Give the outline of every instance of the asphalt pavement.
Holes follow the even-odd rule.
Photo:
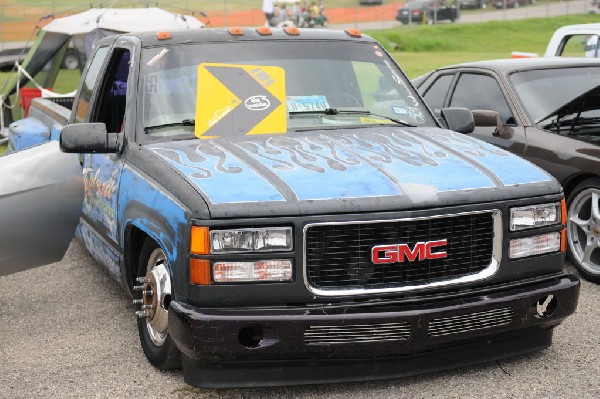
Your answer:
[[[158,372],[147,362],[139,344],[132,302],[103,268],[92,259],[78,242],[74,241],[64,259],[58,263],[0,278],[0,398],[297,398],[377,399],[382,398],[579,398],[600,398],[600,285],[582,281],[581,295],[577,313],[555,329],[553,344],[548,350],[491,363],[408,378],[371,382],[257,389],[208,390],[193,388],[185,384],[181,372]],[[514,9],[480,13],[474,12],[462,13],[461,22],[476,22],[489,20],[539,17],[589,11],[591,6],[579,0]],[[359,29],[374,29],[398,26],[396,21],[360,23]],[[335,25],[339,30],[354,25]]]
[[[577,313],[555,329],[554,342],[550,348],[536,353],[491,363],[409,378],[371,382],[257,389],[210,390],[193,388],[185,384],[181,372],[158,372],[146,361],[137,337],[133,306],[127,296],[102,267],[91,258],[79,242],[74,241],[64,259],[58,263],[0,278],[0,398],[264,398],[311,398],[368,399],[391,398],[579,398],[600,398],[600,285],[583,281]]]

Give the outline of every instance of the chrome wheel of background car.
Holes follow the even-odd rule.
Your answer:
[[[64,69],[68,69],[70,70],[75,69],[79,67],[79,60],[76,54],[67,54],[64,59],[62,65]]]
[[[137,281],[139,285],[134,287],[134,291],[138,291],[142,294],[140,299],[135,299],[134,303],[140,305],[141,309],[135,313],[138,317],[137,322],[141,345],[149,361],[156,367],[162,370],[181,368],[181,354],[172,340],[168,332],[168,312],[172,294],[171,290],[172,284],[169,269],[169,263],[164,251],[152,239],[146,239],[140,252],[138,268],[138,276]]]
[[[569,255],[575,265],[584,277],[592,281],[600,282],[600,179],[591,179],[577,185],[569,197],[568,202],[569,203],[567,230]]]

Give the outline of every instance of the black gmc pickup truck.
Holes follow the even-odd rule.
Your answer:
[[[182,366],[186,383],[206,387],[260,386],[390,378],[497,359],[550,346],[553,329],[577,309],[579,280],[563,271],[566,211],[561,186],[545,172],[517,156],[468,136],[474,125],[471,112],[463,109],[443,109],[443,121],[436,120],[395,62],[377,42],[353,29],[342,32],[296,29],[234,28],[226,29],[130,34],[102,39],[86,66],[69,120],[56,118],[65,112],[40,99],[31,114],[47,109],[45,120],[29,118],[11,125],[12,139],[54,130],[64,153],[52,141],[1,157],[0,205],[9,203],[14,224],[34,210],[61,210],[65,223],[39,216],[34,231],[62,230],[51,239],[68,243],[67,207],[87,249],[135,299],[140,342],[151,364],[163,370]],[[49,239],[24,228],[0,232],[1,269],[13,265],[34,266],[48,248],[35,242]],[[65,183],[48,177],[61,169]],[[37,178],[24,189],[24,176]],[[40,175],[39,161],[47,165]]]

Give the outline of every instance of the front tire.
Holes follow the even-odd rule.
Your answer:
[[[154,306],[147,310],[148,317],[138,317],[137,324],[141,345],[146,356],[150,363],[160,370],[171,370],[181,368],[181,353],[177,348],[168,332],[168,310],[171,299],[171,283],[168,260],[163,250],[152,240],[147,238],[141,249],[138,266],[138,277],[144,280],[143,298],[144,304]]]
[[[568,254],[570,258],[583,277],[592,282],[600,283],[600,178],[592,178],[579,183],[571,192],[567,200],[568,206],[568,220],[567,225],[568,247]]]

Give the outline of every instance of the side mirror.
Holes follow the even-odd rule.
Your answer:
[[[441,117],[448,129],[467,134],[474,132],[475,125],[473,113],[469,109],[465,108],[453,107],[441,109]]]
[[[106,126],[104,123],[80,123],[65,126],[61,132],[59,141],[61,151],[68,153],[117,153],[120,149],[120,137],[119,133],[107,133]]]
[[[507,136],[508,133],[504,127],[500,115],[497,111],[491,110],[472,110],[473,116],[474,116],[475,126],[480,127],[494,127],[495,129],[492,136],[506,138],[510,138],[510,135]]]

